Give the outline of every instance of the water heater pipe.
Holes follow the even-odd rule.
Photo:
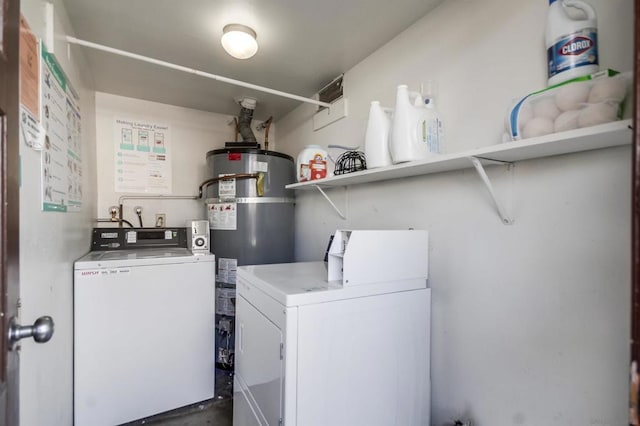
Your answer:
[[[213,183],[215,183],[221,180],[234,179],[249,179],[253,178],[256,179],[256,190],[258,197],[262,197],[264,194],[264,173],[260,172],[256,173],[248,173],[234,174],[216,177],[207,180],[201,183],[199,187],[199,198],[202,198],[204,188]]]
[[[253,113],[256,105],[256,100],[251,98],[244,98],[240,101],[241,109],[238,121],[238,130],[240,134],[245,142],[257,142],[256,138],[251,129],[251,122],[253,117]]]
[[[265,129],[264,148],[267,152],[269,149],[269,138],[268,140],[269,131],[272,121],[273,117],[271,115],[268,119],[261,124],[256,127],[256,130],[260,130]]]
[[[130,224],[131,223],[124,220],[123,213],[123,204],[125,200],[196,200],[200,197],[194,196],[187,196],[177,195],[173,196],[169,195],[148,195],[136,196],[124,195],[119,197],[118,202],[118,209],[117,211],[119,217],[114,220],[120,222],[120,227],[122,227],[122,223],[125,222],[129,224],[132,228],[134,226]]]
[[[324,107],[331,108],[331,104],[326,102],[322,102],[315,99],[305,97],[245,82],[238,80],[225,77],[164,61],[114,48],[83,40],[70,36],[66,36],[67,42],[126,57],[188,73],[230,84],[291,99]]]

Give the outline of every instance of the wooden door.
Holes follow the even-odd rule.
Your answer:
[[[19,0],[0,0],[0,256],[1,260],[0,271],[0,424],[11,426],[18,424],[18,357],[16,351],[10,351],[6,336],[9,319],[16,316],[19,291],[19,156],[19,73]]]
[[[640,70],[640,26],[639,22],[640,12],[640,1],[636,0],[635,5],[634,34],[634,46],[633,133],[632,164],[632,252],[631,295],[631,355],[629,413],[629,425],[640,425],[640,380],[638,364],[640,360],[640,133],[637,126],[640,122],[640,81],[638,77]]]

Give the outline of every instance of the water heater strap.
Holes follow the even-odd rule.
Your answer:
[[[238,198],[209,198],[204,201],[208,204],[225,203],[252,204],[275,203],[289,203],[293,204],[295,202],[294,198],[278,197],[242,197]]]

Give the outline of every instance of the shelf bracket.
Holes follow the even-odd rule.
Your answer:
[[[484,169],[481,160],[493,162],[500,164],[508,165],[510,169],[513,165],[512,163],[469,156],[471,157],[466,157],[470,160],[477,172],[488,191],[494,203],[503,224],[508,225],[513,224],[513,219],[508,216],[502,205],[497,198],[490,180]]]
[[[322,188],[318,185],[313,185],[314,187],[318,189],[318,190],[329,203],[336,212],[342,219],[346,220],[346,217],[329,197]]]

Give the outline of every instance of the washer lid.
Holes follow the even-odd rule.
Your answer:
[[[188,249],[184,248],[149,248],[151,249],[129,250],[93,251],[84,256],[76,261],[74,266],[76,270],[94,268],[124,266],[138,266],[181,263],[212,262],[216,259],[213,254],[195,255]]]

